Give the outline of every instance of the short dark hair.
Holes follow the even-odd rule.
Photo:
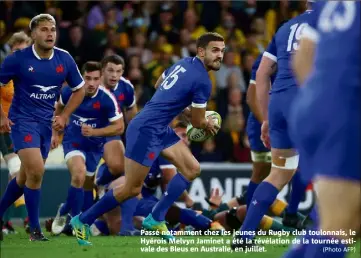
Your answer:
[[[121,56],[117,55],[111,55],[106,57],[101,61],[101,65],[102,69],[104,69],[108,63],[113,63],[117,65],[122,65],[124,70],[125,66],[125,62],[123,58]]]
[[[100,71],[101,73],[101,64],[98,62],[93,61],[89,61],[87,62],[83,65],[81,70],[81,74],[84,75],[85,72],[89,72]]]
[[[197,39],[196,44],[197,50],[200,46],[200,48],[206,48],[208,46],[209,42],[214,41],[224,41],[224,37],[219,34],[214,32],[207,32],[202,35]]]

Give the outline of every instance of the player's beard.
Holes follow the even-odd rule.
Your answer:
[[[217,60],[213,60],[211,64],[212,70],[218,71],[220,69],[221,65],[221,60],[219,59],[215,59]]]

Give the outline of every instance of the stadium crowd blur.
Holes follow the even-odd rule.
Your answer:
[[[249,109],[246,103],[246,94],[252,65],[258,54],[264,51],[277,28],[278,24],[304,11],[304,2],[283,0],[279,1],[231,1],[227,0],[211,1],[125,1],[121,2],[107,1],[7,1],[0,1],[0,52],[2,60],[10,51],[6,43],[12,33],[22,30],[29,32],[28,26],[31,18],[40,13],[50,13],[56,18],[58,27],[58,37],[57,46],[70,52],[80,68],[87,60],[100,61],[104,56],[118,54],[125,58],[126,64],[124,76],[134,84],[139,110],[149,100],[154,92],[153,85],[164,70],[179,59],[188,56],[195,56],[196,51],[195,42],[198,36],[207,31],[214,31],[224,36],[227,48],[221,70],[209,73],[213,84],[212,99],[208,104],[208,109],[218,111],[223,119],[223,127],[216,137],[201,144],[193,144],[192,150],[200,162],[250,162],[249,146],[245,130]]]

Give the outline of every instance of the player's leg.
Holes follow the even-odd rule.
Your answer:
[[[43,157],[39,148],[26,148],[18,151],[19,156],[22,164],[21,165],[24,169],[26,173],[26,181],[25,185],[24,190],[25,201],[28,213],[29,221],[29,225],[32,233],[31,240],[48,240],[42,237],[41,230],[39,220],[40,200],[42,179],[45,171],[44,166],[44,161]]]
[[[104,159],[109,168],[110,171],[114,171],[113,176],[115,173],[115,178],[119,176],[123,173],[124,169],[124,155],[125,153],[124,146],[121,140],[118,140],[107,143],[110,147],[107,149],[109,150],[106,154],[106,148],[104,151]],[[120,203],[121,213],[122,220],[120,230],[120,235],[125,236],[137,235],[138,231],[134,228],[133,217],[139,200],[136,195]],[[117,151],[118,154],[116,156],[120,155],[116,161],[114,155],[114,151]]]
[[[102,215],[118,206],[121,202],[136,196],[141,192],[141,188],[144,180],[149,171],[150,167],[144,166],[137,162],[126,157],[125,160],[125,167],[126,171],[125,176],[125,181],[126,183],[108,191],[99,201],[86,211],[78,216],[74,217],[71,221],[71,224],[75,230],[76,236],[80,245],[92,245],[89,241],[89,225],[92,225],[96,219]]]
[[[125,180],[126,184],[122,184],[108,191],[98,203],[97,203],[87,211],[80,216],[80,220],[86,224],[91,225],[98,216],[97,213],[101,215],[113,208],[125,200],[136,196],[141,193],[141,189],[144,179],[149,171],[149,167],[142,165],[135,161],[125,157],[125,167],[126,171]],[[102,208],[98,207],[99,206],[103,206]]]
[[[134,196],[120,203],[121,213],[122,220],[120,230],[120,235],[123,236],[129,236],[138,235],[139,231],[135,229],[133,221],[134,214],[136,210],[137,206],[139,202],[139,198],[136,196]]]
[[[275,200],[280,190],[291,180],[294,173],[297,168],[298,164],[298,156],[295,151],[291,149],[289,150],[272,149],[272,166],[270,174],[258,187],[256,190],[248,210],[246,218],[240,230],[243,231],[255,231],[261,220]],[[245,239],[248,237],[247,236],[241,237]],[[253,235],[248,238],[253,238]]]
[[[314,258],[331,257],[331,253],[335,257],[345,257],[347,252],[345,247],[354,244],[360,232],[361,216],[361,189],[359,180],[354,180],[328,177],[324,176],[320,176],[315,181],[317,189],[320,223],[319,229],[325,232],[341,232],[341,235],[337,235],[328,234],[317,237],[320,241],[334,238],[338,240],[338,244],[329,244],[309,245],[305,253],[306,257]],[[339,248],[340,252],[336,255],[326,250],[332,250],[332,248]],[[351,238],[353,241],[349,242]],[[353,234],[349,232],[355,232]]]
[[[103,185],[109,183],[114,180],[122,174],[124,170],[124,152],[125,154],[124,146],[121,140],[117,138],[107,142],[104,146],[104,155],[103,155],[105,163],[100,166],[97,173],[96,181],[98,185]],[[124,201],[120,204],[122,216],[122,221],[120,231],[120,235],[132,235],[135,230],[133,223],[133,217],[138,201],[138,197],[133,197]]]
[[[176,201],[177,201],[182,194],[188,187],[193,180],[200,175],[200,165],[199,163],[192,154],[188,147],[181,141],[179,141],[179,138],[171,128],[168,128],[167,136],[164,139],[166,143],[165,146],[170,146],[162,150],[162,155],[170,162],[177,167],[179,172],[173,177],[167,186],[166,192],[162,196],[160,200],[154,208],[151,216],[154,220],[160,222],[165,220],[165,216],[168,210],[172,205]]]
[[[252,151],[251,153],[253,165],[252,173],[250,181],[247,190],[247,206],[249,206],[251,202],[254,193],[260,183],[266,178],[270,171],[271,167],[271,156],[269,152],[258,152]]]
[[[85,179],[83,188],[84,190],[84,198],[83,203],[82,212],[84,212],[90,208],[94,203],[94,179],[95,175],[91,176],[89,176],[87,175]]]
[[[124,146],[122,142],[119,137],[108,137],[106,142],[104,146],[104,152],[103,157],[105,162],[99,166],[96,177],[96,185],[105,185],[116,179],[118,177],[124,172],[124,155],[125,151]]]
[[[252,151],[251,153],[253,164],[252,174],[247,190],[246,194],[247,208],[251,202],[254,193],[259,184],[269,175],[271,167],[271,152],[256,152]],[[276,199],[270,207],[270,211],[276,216],[282,216],[282,215],[287,207],[287,203],[281,200]],[[257,151],[261,149],[261,147],[257,147]]]
[[[21,165],[20,172],[17,177],[10,182],[6,191],[0,204],[0,216],[2,216],[4,211],[23,194],[25,195],[26,205],[29,217],[29,223],[31,230],[30,240],[47,240],[41,232],[39,221],[40,188],[44,171],[44,163],[43,156],[40,150],[41,144],[40,134],[36,123],[28,123],[25,125],[19,122],[12,127],[11,137],[15,148],[18,152],[19,157],[21,161]],[[49,148],[50,146],[50,138],[49,140]],[[50,130],[50,137],[51,135],[51,128]]]
[[[64,229],[66,225],[67,216],[71,211],[71,216],[75,216],[79,214],[82,206],[83,198],[83,186],[85,179],[86,171],[86,167],[85,163],[86,157],[83,151],[76,150],[68,151],[67,144],[64,144],[65,161],[69,170],[71,177],[71,181],[66,201],[65,203],[60,205],[56,216],[52,224],[52,233],[56,235],[60,234]]]
[[[258,186],[269,174],[271,167],[271,154],[269,149],[264,146],[260,138],[261,134],[261,125],[251,112],[248,118],[246,130],[248,137],[250,145],[251,151],[251,157],[253,165],[252,173],[250,181],[248,185],[247,190],[246,196],[247,206],[249,206],[253,196],[254,192]]]
[[[21,162],[17,154],[15,154],[14,150],[14,146],[11,140],[10,134],[9,133],[5,133],[0,135],[0,149],[4,159],[9,171],[9,176],[10,180],[11,180],[16,177],[19,172],[21,166]],[[24,226],[27,227],[26,223],[27,213],[26,209],[24,196],[22,195],[20,198],[15,201],[14,206],[14,210],[17,210],[24,222]]]
[[[135,228],[133,220],[134,220],[134,214],[138,207],[138,203],[139,203],[138,199],[140,199],[140,194],[127,200],[121,203],[120,206],[107,213],[103,217],[108,223],[109,228],[113,234],[118,234],[121,236],[135,236],[140,235],[140,231]],[[113,189],[120,186],[120,185],[125,184],[125,177],[123,176],[115,180],[109,185],[108,189]],[[128,201],[133,199],[133,198],[137,198],[136,202],[130,202]],[[133,204],[136,207],[132,207]],[[131,210],[131,212],[128,211]]]
[[[299,218],[298,212],[298,208],[299,204],[304,196],[307,185],[302,179],[300,173],[302,172],[298,169],[294,175],[291,181],[291,193],[289,198],[290,198],[288,205],[284,213],[284,216],[282,222],[285,226],[292,227],[300,229],[299,227],[300,227],[299,223],[301,222],[301,218]]]
[[[272,94],[269,107],[269,131],[271,143],[272,165],[271,171],[269,175],[257,188],[252,199],[251,204],[248,209],[246,217],[240,231],[243,231],[241,236],[237,236],[232,246],[233,248],[244,245],[246,239],[250,240],[254,238],[254,234],[261,220],[275,200],[279,192],[291,179],[298,166],[299,156],[293,148],[293,143],[288,136],[287,117],[284,112],[285,106],[288,106],[294,96],[295,92],[292,91],[288,93],[287,91],[282,93]]]
[[[113,209],[122,202],[136,196],[140,193],[145,178],[148,173],[153,161],[159,154],[160,150],[157,136],[150,134],[141,133],[138,128],[132,128],[130,123],[126,134],[127,140],[127,146],[125,162],[125,184],[110,190],[94,205],[85,212],[80,215],[75,217],[71,220],[71,224],[75,230],[76,236],[80,245],[92,245],[89,241],[89,225],[93,224],[96,219],[105,213]]]

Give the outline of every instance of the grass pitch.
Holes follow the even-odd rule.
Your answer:
[[[89,258],[118,258],[122,257],[127,258],[170,258],[186,258],[190,257],[209,258],[247,257],[256,258],[275,258],[282,257],[288,248],[288,244],[275,244],[259,245],[258,252],[246,253],[230,252],[228,243],[232,238],[228,236],[220,237],[213,237],[214,240],[219,240],[217,244],[197,243],[199,239],[204,241],[211,238],[206,236],[198,237],[190,237],[180,236],[176,238],[186,240],[181,244],[175,244],[153,243],[160,242],[159,238],[147,237],[92,237],[91,240],[94,246],[88,247],[80,247],[77,243],[75,237],[71,237],[63,236],[53,237],[46,233],[50,240],[49,242],[30,242],[28,236],[21,228],[17,228],[18,234],[5,236],[4,241],[1,243],[0,258],[62,258],[66,257]],[[360,244],[359,242],[349,254],[348,258],[356,258],[360,257]],[[143,241],[152,240],[153,244],[146,245]],[[281,238],[291,243],[293,238]],[[219,249],[215,251],[213,247],[218,247]],[[278,237],[272,237],[274,241]]]

